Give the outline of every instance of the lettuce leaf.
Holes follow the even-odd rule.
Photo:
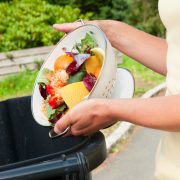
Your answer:
[[[51,108],[51,107],[48,103],[47,101],[46,106],[46,110],[48,115],[48,119],[52,119],[54,115],[56,110]]]
[[[82,40],[81,38],[81,43],[77,43],[74,48],[78,50],[80,54],[81,53],[90,53],[89,50],[93,48],[98,46],[96,41],[92,34],[88,33],[86,33],[86,35]]]
[[[67,107],[67,105],[65,104],[60,105],[58,108],[54,109],[52,109],[50,105],[49,105],[47,101],[46,105],[46,109],[48,116],[48,118],[49,120],[55,118],[59,113],[63,113],[64,111]]]
[[[82,81],[86,73],[87,72],[81,71],[79,72],[78,72],[74,75],[69,78],[68,80],[68,84],[69,84]]]

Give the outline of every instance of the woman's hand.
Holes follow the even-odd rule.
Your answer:
[[[68,127],[70,127],[70,134],[75,136],[82,135],[88,135],[98,131],[99,130],[104,128],[118,121],[113,119],[114,118],[112,114],[110,103],[111,100],[99,99],[92,99],[90,100],[84,101],[77,105],[71,110],[62,117],[56,124],[54,128],[54,129],[57,134],[62,132]]]
[[[101,28],[111,42],[112,37],[114,36],[114,32],[117,30],[111,26],[113,26],[113,24],[117,24],[117,21],[111,20],[95,20],[91,21],[84,21],[86,25],[87,24],[95,25]],[[80,22],[72,22],[72,23],[56,24],[53,25],[53,28],[61,32],[66,32],[66,33],[71,31],[79,27],[80,26],[82,26],[82,23]],[[110,27],[112,28],[109,28]]]

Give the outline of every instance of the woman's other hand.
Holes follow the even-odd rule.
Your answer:
[[[71,110],[62,117],[56,124],[54,128],[54,129],[56,133],[60,133],[64,131],[67,127],[70,127],[70,134],[75,136],[82,135],[89,135],[114,123],[118,121],[114,119],[114,118],[112,114],[110,103],[111,100],[99,99],[93,99],[85,101],[84,101],[77,105]]]

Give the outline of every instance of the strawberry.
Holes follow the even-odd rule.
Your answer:
[[[55,90],[52,86],[48,84],[47,86],[46,84],[46,88],[49,95],[50,94],[52,96],[56,95],[55,94]]]
[[[49,105],[53,108],[51,109],[54,109],[63,102],[63,100],[59,92],[59,89],[55,88],[54,87],[50,85],[46,85],[46,87],[47,91],[50,96],[48,101]]]
[[[49,100],[48,101],[48,102],[52,109],[55,109],[59,104],[59,99],[58,98],[54,96],[50,96]]]

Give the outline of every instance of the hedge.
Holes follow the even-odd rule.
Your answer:
[[[92,15],[92,13],[81,14],[80,8],[73,8],[69,6],[62,6],[50,4],[43,0],[15,0],[8,2],[0,2],[0,50],[1,52],[19,49],[42,46],[52,45],[52,44],[56,43],[63,34],[58,32],[52,28],[53,23],[58,23],[71,22],[81,18],[85,19],[89,19]]]

